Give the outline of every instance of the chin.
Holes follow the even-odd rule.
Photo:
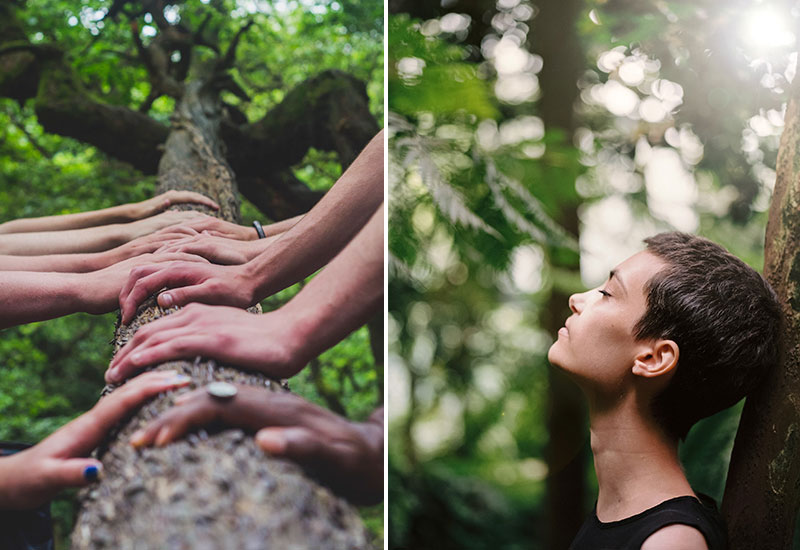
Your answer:
[[[548,351],[547,356],[548,361],[554,366],[562,369],[564,368],[559,358],[558,348],[559,342],[555,341],[551,346]]]

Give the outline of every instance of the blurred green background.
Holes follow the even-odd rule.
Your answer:
[[[388,21],[389,235],[389,548],[565,549],[594,503],[597,488],[589,448],[586,414],[578,390],[547,364],[546,352],[567,315],[568,294],[600,284],[614,265],[641,248],[643,237],[665,230],[682,230],[712,238],[760,271],[763,261],[763,240],[788,89],[795,75],[798,10],[791,2],[705,0],[694,2],[611,0],[451,0],[444,2],[390,0]],[[680,451],[692,486],[720,501],[742,403],[695,426]]]
[[[354,2],[345,0],[261,1],[215,1],[177,2],[167,7],[170,16],[194,25],[210,11],[225,44],[246,19],[256,22],[241,39],[234,76],[251,97],[249,103],[231,95],[224,97],[254,121],[282,100],[287,92],[308,77],[328,68],[342,69],[367,83],[372,115],[383,124],[383,5],[378,2]],[[36,442],[94,405],[103,386],[103,374],[110,360],[117,313],[97,317],[81,314],[5,330],[0,333],[0,440]],[[38,124],[31,105],[2,98],[0,102],[0,221],[97,209],[151,197],[156,181],[78,141],[46,134]],[[18,13],[32,42],[55,41],[66,50],[84,85],[105,102],[136,107],[147,97],[150,85],[144,68],[135,59],[135,48],[125,21],[102,20],[112,2],[99,0],[47,0],[20,4]],[[383,400],[383,365],[372,358],[367,328],[361,328],[315,361],[289,383],[295,392],[354,420],[364,420]],[[328,189],[342,172],[335,155],[312,149],[293,172],[312,189]],[[66,493],[53,502],[58,548],[66,548],[75,510],[72,494]],[[383,538],[383,505],[365,509],[362,514],[380,546]],[[277,308],[300,290],[302,282],[262,302],[265,311]],[[174,100],[162,98],[154,103],[150,115],[166,123]],[[243,201],[243,224],[253,220],[270,221],[249,202]],[[147,17],[139,17],[143,40],[156,33]]]

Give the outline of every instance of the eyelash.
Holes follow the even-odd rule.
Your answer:
[[[599,289],[598,292],[602,294],[605,297],[611,297],[611,294],[606,291],[602,289]]]

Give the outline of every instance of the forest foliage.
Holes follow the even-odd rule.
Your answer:
[[[720,243],[759,270],[762,266],[764,230],[788,89],[794,77],[796,61],[788,23],[799,15],[786,3],[585,2],[572,24],[580,36],[584,56],[574,111],[575,135],[545,125],[542,109],[543,66],[565,60],[540,56],[537,44],[537,14],[544,1],[453,2],[440,10],[420,2],[398,0],[389,16],[388,107],[390,160],[389,285],[390,484],[389,547],[542,548],[545,516],[548,376],[546,354],[553,337],[541,327],[541,316],[553,290],[571,293],[599,284],[615,264],[641,248],[642,237],[673,229],[698,233]],[[742,403],[696,425],[680,452],[693,487],[720,500]],[[578,207],[580,240],[554,221],[565,207]],[[559,268],[559,256],[581,253],[581,278]],[[592,467],[587,473],[586,513],[594,501],[596,484]]]
[[[342,0],[264,1],[213,1],[168,3],[166,10],[169,17],[195,27],[208,16],[211,30],[224,45],[247,20],[254,23],[242,37],[233,76],[250,99],[227,93],[223,97],[253,121],[279,103],[291,88],[322,70],[337,68],[366,82],[372,116],[382,125],[383,113],[383,6],[379,3]],[[83,314],[7,329],[0,336],[0,439],[35,443],[95,403],[103,386],[103,373],[110,360],[116,313],[96,317]],[[153,195],[156,178],[142,175],[131,167],[77,141],[43,132],[31,105],[0,98],[0,221],[23,217],[70,213],[143,200]],[[17,13],[33,43],[56,43],[63,49],[85,88],[105,102],[139,109],[151,90],[147,74],[138,59],[131,32],[138,32],[145,42],[156,33],[150,15],[134,17],[135,26],[124,17],[106,17],[113,2],[98,0],[75,2],[51,0],[19,4]],[[367,328],[361,328],[322,356],[289,382],[293,391],[358,421],[366,418],[383,399],[383,369],[371,355]],[[292,170],[296,177],[314,190],[327,190],[343,171],[335,154],[312,149]],[[58,540],[68,534],[72,518],[72,497],[66,494],[54,503]],[[172,98],[162,97],[153,103],[149,115],[166,124],[174,104]],[[264,310],[276,309],[297,293],[303,282],[263,301]],[[365,520],[378,537],[382,537],[382,506],[365,511]],[[242,207],[243,224],[257,219],[266,224],[269,220],[246,200]]]

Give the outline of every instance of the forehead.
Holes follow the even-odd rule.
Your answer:
[[[657,273],[667,265],[662,259],[645,250],[631,256],[614,268],[614,276],[625,288],[629,293],[644,294],[644,288],[648,281]]]

